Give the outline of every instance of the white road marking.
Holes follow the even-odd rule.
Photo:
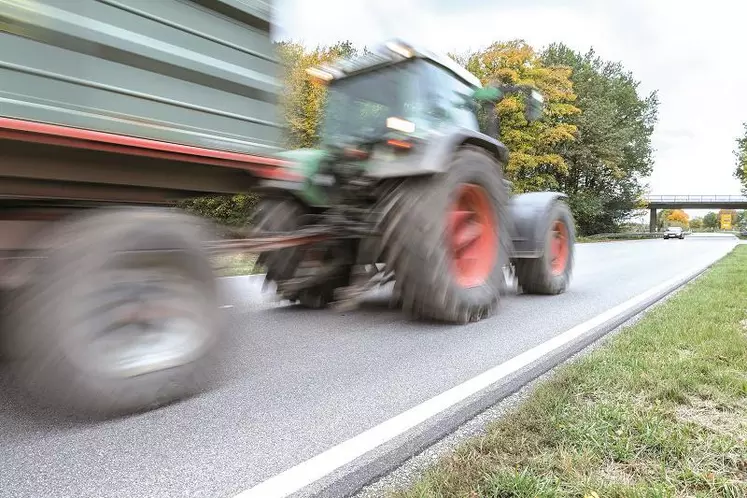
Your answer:
[[[235,498],[279,498],[288,496],[319,480],[422,423],[533,363],[547,355],[590,333],[594,329],[644,303],[658,294],[680,285],[723,257],[723,255],[696,269],[666,281],[633,298],[614,307],[507,361],[351,438],[236,495]]]

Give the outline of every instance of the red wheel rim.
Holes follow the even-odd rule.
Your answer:
[[[475,287],[484,283],[492,271],[497,258],[498,242],[496,223],[493,206],[487,193],[481,186],[470,184],[463,184],[458,192],[456,200],[449,214],[449,235],[452,258],[452,267],[457,283],[463,287]]]
[[[555,221],[552,228],[552,237],[550,246],[551,264],[551,268],[553,275],[559,275],[563,274],[567,266],[569,253],[568,229],[564,223],[560,221]]]

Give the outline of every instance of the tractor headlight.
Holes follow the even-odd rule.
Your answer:
[[[415,131],[415,123],[400,118],[394,117],[388,117],[386,123],[387,128],[409,134]]]

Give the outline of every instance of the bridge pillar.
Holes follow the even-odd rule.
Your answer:
[[[650,208],[650,231],[651,233],[656,232],[657,224],[657,212],[656,208]]]

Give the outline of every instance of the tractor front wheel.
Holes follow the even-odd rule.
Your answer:
[[[505,223],[507,196],[499,164],[481,149],[469,147],[458,151],[445,173],[426,178],[406,179],[389,197],[383,223],[382,248],[386,266],[394,271],[396,284],[403,310],[416,317],[454,323],[467,323],[488,317],[496,310],[505,282],[503,269],[508,263],[508,234]]]
[[[551,295],[559,294],[565,291],[569,283],[572,271],[575,240],[575,230],[572,216],[569,208],[564,202],[556,201],[543,220],[543,233],[541,253],[539,258],[516,259],[515,264],[515,272],[518,284],[525,293]]]

